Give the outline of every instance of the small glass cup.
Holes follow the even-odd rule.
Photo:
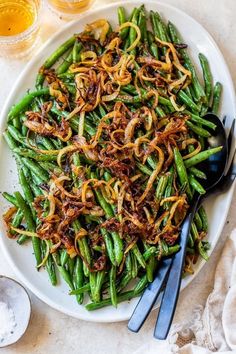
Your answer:
[[[90,8],[94,1],[95,0],[48,0],[47,2],[51,10],[61,17],[62,18],[66,20],[70,20],[75,19],[78,14]]]
[[[0,0],[0,57],[10,57],[19,58],[28,55],[37,44],[39,29],[41,5],[41,0]]]

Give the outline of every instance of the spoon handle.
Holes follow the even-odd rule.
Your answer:
[[[154,305],[156,300],[162,289],[164,282],[169,271],[172,263],[172,258],[166,258],[161,261],[157,274],[153,282],[148,285],[140,299],[128,323],[128,329],[134,332],[138,332],[152,309]]]
[[[190,212],[187,216],[184,221],[181,229],[180,240],[180,244],[181,248],[179,252],[174,255],[173,260],[167,281],[159,311],[154,332],[154,337],[161,340],[166,339],[172,322],[175,311],[180,289],[182,274],[184,263],[185,258],[186,250],[190,228],[196,209],[200,199],[200,195],[196,195],[193,201],[192,208]]]

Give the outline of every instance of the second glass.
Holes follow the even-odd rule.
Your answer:
[[[52,10],[56,11],[58,14],[69,19],[73,19],[76,15],[86,10],[91,6],[94,1],[95,0],[48,0],[48,3]]]

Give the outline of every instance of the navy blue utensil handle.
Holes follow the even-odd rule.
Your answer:
[[[159,267],[157,274],[153,282],[148,285],[140,299],[128,323],[128,329],[134,332],[138,332],[142,326],[153,307],[162,289],[163,285],[172,263],[173,258],[166,258],[161,261]]]
[[[179,294],[182,276],[182,273],[185,259],[187,243],[191,224],[197,207],[199,203],[200,199],[200,195],[196,195],[193,201],[192,207],[190,213],[186,217],[183,223],[181,228],[180,239],[180,244],[181,248],[179,252],[174,255],[173,260],[167,281],[158,315],[156,324],[154,332],[154,337],[158,339],[164,340],[167,336],[172,322]]]

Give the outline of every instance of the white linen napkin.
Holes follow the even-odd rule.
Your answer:
[[[196,307],[192,317],[188,322],[179,324],[174,324],[166,341],[159,341],[152,339],[150,343],[146,344],[133,354],[139,354],[143,353],[154,354],[162,353],[169,354],[173,353],[184,354],[207,354],[217,352],[224,354],[232,353],[236,353],[236,231],[235,229],[227,240],[216,269],[215,276],[214,287],[206,302],[205,309],[201,306]]]

